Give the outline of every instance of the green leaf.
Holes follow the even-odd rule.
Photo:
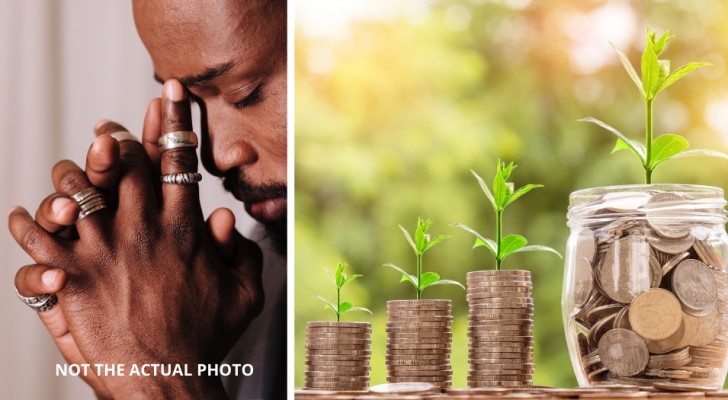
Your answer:
[[[494,210],[497,208],[494,197],[490,190],[487,186],[485,182],[476,172],[471,169],[471,173],[475,176],[482,190],[485,194],[487,198],[493,206]]]
[[[411,236],[407,230],[401,225],[399,225],[400,230],[401,229],[405,236],[407,240],[413,249],[416,255],[417,253],[417,247]]]
[[[346,263],[340,263],[337,268],[335,278],[336,276],[336,287],[340,289],[343,285],[345,278],[345,276],[343,272],[347,265]]]
[[[681,136],[670,134],[666,134],[660,136],[653,140],[652,147],[652,158],[650,168],[652,169],[662,162],[667,160],[682,152],[687,149],[689,145],[687,140]]]
[[[463,224],[459,223],[453,223],[452,226],[455,226],[465,230],[476,236],[476,245],[475,243],[474,248],[482,245],[488,248],[495,257],[496,251],[496,245],[493,241],[482,236],[478,232],[471,228]],[[479,244],[477,241],[479,239],[484,244]]]
[[[641,65],[642,79],[642,85],[646,94],[646,99],[653,99],[660,83],[658,80],[659,78],[659,71],[660,69],[657,56],[655,53],[652,41],[648,38],[646,47],[642,55]]]
[[[617,141],[611,153],[612,154],[625,149],[629,150],[634,153],[634,152],[630,146],[620,138],[617,138]],[[632,144],[640,150],[640,154],[646,154],[646,150],[645,146],[641,143],[637,142],[632,142]],[[640,155],[635,153],[639,157]]]
[[[421,275],[419,283],[419,289],[417,289],[421,291],[423,290],[427,287],[438,281],[440,278],[439,274],[438,274],[434,272],[426,272]]]
[[[331,281],[334,285],[335,286],[337,286],[336,280],[329,270],[324,269],[326,270],[325,271]]]
[[[640,78],[632,65],[626,55],[616,48],[613,43],[610,42],[610,44],[617,53],[623,66],[632,80],[640,91],[640,92],[644,98],[646,96],[645,91],[642,85]]]
[[[466,288],[459,282],[452,280],[438,280],[438,281],[431,284],[430,286],[439,285],[455,285],[460,287],[465,290]]]
[[[596,124],[609,131],[615,135],[619,138],[629,147],[632,152],[638,156],[643,165],[645,164],[646,160],[646,156],[644,148],[635,143],[630,140],[617,130],[609,125],[601,121],[591,117],[587,117],[577,120],[580,122],[588,122]]]
[[[348,311],[353,307],[353,303],[346,301],[343,302],[342,301],[339,307],[339,314],[342,314]]]
[[[449,235],[440,235],[428,241],[423,250],[423,253],[438,243],[450,237]]]
[[[507,200],[505,204],[505,206],[507,206],[513,202],[533,189],[543,187],[543,185],[537,184],[528,184],[523,187],[520,188],[511,195]]]
[[[711,150],[699,149],[692,150],[687,150],[680,153],[674,156],[673,159],[677,158],[696,157],[700,157],[704,156],[715,157],[726,159],[728,159],[728,154],[716,151]]]
[[[372,315],[374,314],[368,309],[363,307],[353,307],[345,311],[341,312],[341,314],[348,313],[348,312],[361,311],[367,312]]]
[[[427,243],[427,237],[426,232],[431,224],[431,220],[427,219],[422,219],[418,217],[418,221],[417,228],[415,232],[416,254],[420,255],[423,254],[425,247]]]
[[[486,248],[492,253],[494,257],[497,257],[497,252],[496,248],[497,246],[495,242],[489,239],[483,240],[479,237],[476,237],[475,244],[473,245],[473,249],[481,246]]]
[[[670,68],[671,64],[669,60],[658,60],[659,66],[659,73],[658,82],[662,83],[670,73]]]
[[[394,269],[399,272],[403,274],[402,278],[399,282],[408,281],[415,287],[416,290],[418,287],[418,281],[417,277],[414,276],[409,274],[401,268],[393,264],[389,263],[383,265],[385,266]]]
[[[697,68],[705,66],[711,66],[711,63],[699,62],[691,62],[681,67],[669,74],[665,80],[661,82],[659,88],[657,88],[657,93],[664,90],[676,82],[684,76],[692,71]]]
[[[342,284],[340,288],[342,288],[347,284],[352,281],[358,278],[364,276],[360,274],[353,274],[353,275],[346,277]]]
[[[496,208],[497,211],[502,210],[505,202],[508,196],[506,184],[506,181],[501,170],[499,169],[494,178],[493,185],[493,189],[495,198]]]
[[[516,251],[521,248],[527,244],[526,238],[520,235],[512,234],[503,238],[501,242],[501,252],[500,254],[502,260],[508,255]]]
[[[336,304],[335,304],[331,302],[319,295],[316,295],[315,298],[325,303],[325,308],[328,308],[332,310],[338,314],[338,310]]]
[[[660,38],[659,40],[655,41],[653,40],[654,45],[653,47],[655,52],[658,56],[662,53],[665,48],[667,44],[674,36],[670,35],[669,34],[669,30],[666,30]]]
[[[554,249],[547,246],[537,245],[527,245],[513,252],[512,254],[523,252],[528,252],[541,251],[550,252],[556,254],[558,257],[563,258],[559,252]]]

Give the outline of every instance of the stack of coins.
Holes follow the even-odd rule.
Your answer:
[[[570,256],[574,264],[571,280],[573,308],[569,320],[569,338],[578,350],[583,375],[590,384],[607,382],[648,386],[656,383],[682,385],[724,385],[728,339],[726,332],[726,266],[724,261],[725,241],[721,211],[702,209],[679,194],[664,192],[630,192],[606,195],[590,204],[593,213],[577,235],[576,246]],[[718,215],[716,222],[702,221],[711,213]]]
[[[531,295],[532,284],[530,272],[521,270],[486,270],[467,273],[467,298],[469,305],[469,369],[468,384],[470,388],[499,386],[516,387],[532,385],[534,367],[533,358],[533,303]]]
[[[452,372],[450,364],[450,354],[452,338],[451,327],[451,300],[402,300],[387,302],[387,335],[386,362],[388,373],[387,381],[391,383],[406,382],[426,382],[431,383],[442,389],[450,388],[451,384]]]
[[[369,382],[370,358],[370,344],[371,324],[366,322],[308,322],[306,337],[306,356],[305,389],[328,390],[340,391],[345,390],[354,391],[367,390]]]

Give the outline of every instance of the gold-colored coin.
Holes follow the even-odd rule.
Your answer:
[[[305,349],[315,352],[319,350],[369,350],[370,347],[368,343],[358,344],[348,344],[326,343],[308,343],[305,345]]]
[[[344,322],[322,321],[311,321],[307,322],[307,328],[347,328],[364,330],[371,331],[371,324],[367,322]]]
[[[389,351],[385,356],[385,362],[390,360],[395,361],[401,361],[424,360],[438,360],[442,362],[448,362],[442,360],[447,360],[447,357],[449,357],[449,354],[409,354],[398,352],[393,352]]]
[[[686,314],[682,313],[682,321],[677,331],[667,338],[660,340],[653,340],[645,339],[645,343],[647,346],[649,352],[653,354],[664,354],[680,348],[681,344],[686,341],[685,334],[686,336],[687,320]]]
[[[715,278],[709,267],[700,261],[691,259],[688,259],[681,262],[675,269],[672,280],[673,292],[685,309],[686,312],[696,316],[706,315],[711,312],[717,303],[717,283]]]
[[[598,344],[598,348],[601,361],[610,371],[620,376],[633,376],[643,371],[647,365],[649,358],[649,353],[645,344],[642,338],[634,332],[623,329],[613,329],[602,336]]]
[[[388,376],[387,381],[391,383],[406,382],[423,382],[434,383],[440,385],[450,382],[450,379],[446,377],[432,376],[419,376],[413,377],[409,376],[401,377]]]
[[[369,356],[372,352],[369,350],[359,350],[327,349],[316,349],[314,353],[317,355],[325,355],[348,356]]]
[[[680,327],[682,323],[682,312],[680,303],[674,295],[666,290],[658,288],[653,288],[639,294],[634,300],[630,306],[629,317],[629,321],[634,331],[644,338],[650,340],[661,340],[666,339],[674,334]]]
[[[714,392],[719,390],[719,387],[710,386],[692,385],[667,382],[662,383],[658,382],[653,384],[654,387],[660,390],[675,392]]]

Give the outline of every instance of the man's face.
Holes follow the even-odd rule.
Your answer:
[[[186,86],[200,106],[202,125],[202,163],[211,173],[224,178],[224,186],[244,203],[247,212],[268,227],[272,236],[285,235],[286,207],[286,163],[287,147],[286,124],[286,2],[275,0],[246,1],[232,0],[184,1],[180,0],[133,0],[134,14],[138,32],[152,59],[156,76],[162,80],[177,78]]]

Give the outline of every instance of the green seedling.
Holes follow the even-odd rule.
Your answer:
[[[431,220],[418,218],[418,221],[414,239],[404,227],[399,226],[415,253],[416,257],[416,276],[409,274],[401,268],[391,263],[383,264],[403,274],[400,282],[410,282],[414,287],[416,291],[418,300],[422,298],[422,293],[424,289],[430,286],[447,284],[459,286],[464,289],[466,288],[459,282],[452,280],[441,280],[439,274],[432,272],[422,272],[422,258],[425,252],[438,243],[450,237],[442,234],[431,239],[426,232],[432,222]]]
[[[659,58],[669,41],[674,37],[667,31],[659,38],[648,27],[646,46],[641,57],[641,79],[624,53],[612,45],[628,74],[639,90],[644,102],[646,115],[645,138],[645,144],[631,140],[610,125],[591,117],[583,118],[578,121],[590,122],[599,125],[617,136],[617,142],[612,153],[625,149],[629,150],[638,157],[645,171],[645,184],[651,184],[653,172],[658,165],[665,161],[675,158],[699,156],[709,156],[720,157],[728,159],[728,155],[720,152],[709,150],[687,150],[690,144],[684,137],[674,134],[664,134],[653,139],[653,103],[657,95],[697,68],[712,65],[704,62],[691,62],[671,72],[669,60]]]
[[[537,251],[545,251],[553,253],[561,257],[560,253],[550,247],[538,245],[528,245],[527,239],[521,235],[513,234],[502,237],[503,217],[505,209],[516,200],[530,191],[536,188],[542,187],[542,185],[528,184],[514,191],[514,184],[508,181],[512,171],[516,166],[512,162],[508,165],[498,160],[496,173],[493,183],[492,193],[485,182],[478,174],[471,170],[494,210],[496,215],[496,241],[486,238],[473,229],[460,223],[452,224],[474,234],[476,238],[473,248],[486,247],[494,257],[496,262],[496,270],[500,270],[502,263],[509,255],[522,252]]]
[[[345,301],[341,302],[341,292],[343,287],[352,281],[363,276],[359,274],[355,274],[348,276],[344,273],[344,269],[349,265],[345,263],[339,263],[334,277],[328,270],[326,272],[329,277],[337,289],[337,298],[336,305],[319,295],[314,296],[326,304],[324,307],[332,310],[336,313],[337,321],[338,322],[343,314],[355,311],[363,311],[372,314],[372,313],[369,309],[361,307],[355,307],[352,302]]]

